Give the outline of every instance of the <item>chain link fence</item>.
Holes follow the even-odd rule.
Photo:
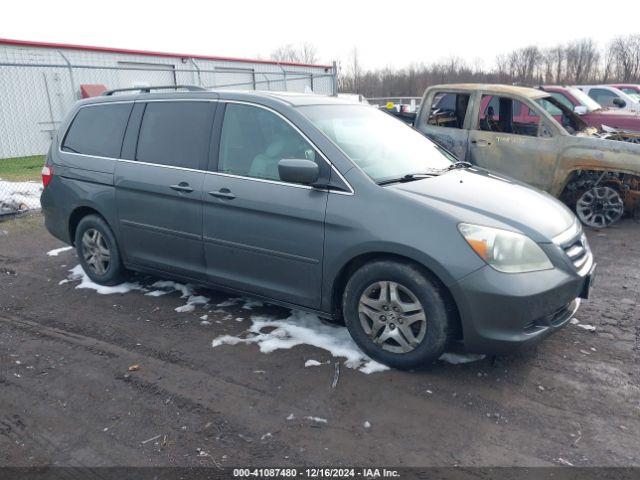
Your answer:
[[[193,58],[151,58],[131,55],[127,56],[87,54],[81,56],[76,52],[32,49],[18,52],[14,49],[3,49],[0,45],[0,219],[5,215],[40,208],[39,198],[41,191],[40,173],[46,153],[61,122],[69,110],[78,99],[106,89],[192,84],[214,89],[255,90],[309,92],[331,95],[336,93],[336,67],[284,65],[260,61],[239,63],[229,60],[210,61]]]

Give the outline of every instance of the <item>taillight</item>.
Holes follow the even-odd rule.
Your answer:
[[[45,165],[42,169],[41,173],[42,177],[42,182],[44,187],[47,187],[48,185],[51,181],[53,177],[53,167],[50,165]]]

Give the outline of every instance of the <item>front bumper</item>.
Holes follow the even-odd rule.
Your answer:
[[[463,343],[466,351],[495,355],[507,354],[526,345],[532,345],[566,325],[577,310],[580,303],[579,297],[584,291],[587,278],[573,271],[556,268],[549,270],[519,274],[505,274],[486,266],[467,276],[452,286],[451,290],[457,304],[462,324]]]

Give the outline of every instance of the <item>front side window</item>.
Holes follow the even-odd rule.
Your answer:
[[[236,104],[227,104],[221,135],[218,168],[219,172],[269,180],[280,181],[278,166],[279,161],[285,159],[301,159],[316,160],[316,153],[313,147],[290,125],[276,114],[263,108],[248,105]]]
[[[300,111],[374,181],[382,182],[412,174],[424,173],[447,168],[455,159],[416,130],[397,119],[373,107],[357,105],[323,105],[299,107]]]
[[[594,100],[602,106],[607,107],[616,107],[613,102],[614,99],[619,97],[615,93],[605,89],[598,88],[594,88],[589,91],[588,95]]]
[[[213,102],[177,101],[175,102],[150,102],[146,105],[139,133],[136,155],[136,160],[156,164],[195,169],[203,169],[207,161],[210,143],[214,106]]]
[[[470,97],[470,95],[466,94],[446,92],[435,92],[427,121],[429,125],[460,129],[463,128]]]
[[[505,97],[490,95],[482,95],[481,108],[479,115],[479,129],[485,131],[531,136],[538,136],[540,116],[529,110],[528,106],[517,100]]]
[[[61,148],[63,151],[105,157],[116,158],[120,156],[122,142],[132,104],[127,102],[119,104],[103,104],[84,107],[79,110],[72,123],[66,135]]]

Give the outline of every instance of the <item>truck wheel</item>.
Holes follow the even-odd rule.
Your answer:
[[[346,325],[356,344],[368,355],[375,360],[392,367],[400,369],[409,369],[427,365],[440,357],[446,347],[449,328],[449,321],[446,306],[440,289],[436,282],[426,277],[421,270],[411,264],[385,260],[371,262],[362,267],[353,274],[348,282],[343,295],[343,313]]]
[[[126,272],[122,264],[121,257],[115,237],[107,223],[100,217],[96,215],[89,215],[81,219],[76,229],[75,242],[76,250],[82,266],[87,275],[96,283],[109,286],[121,283],[125,278]]]
[[[607,186],[596,186],[587,190],[581,194],[576,203],[576,212],[581,222],[588,226],[595,228],[605,228],[617,222],[622,216],[624,212],[624,205],[622,199],[616,190]]]

